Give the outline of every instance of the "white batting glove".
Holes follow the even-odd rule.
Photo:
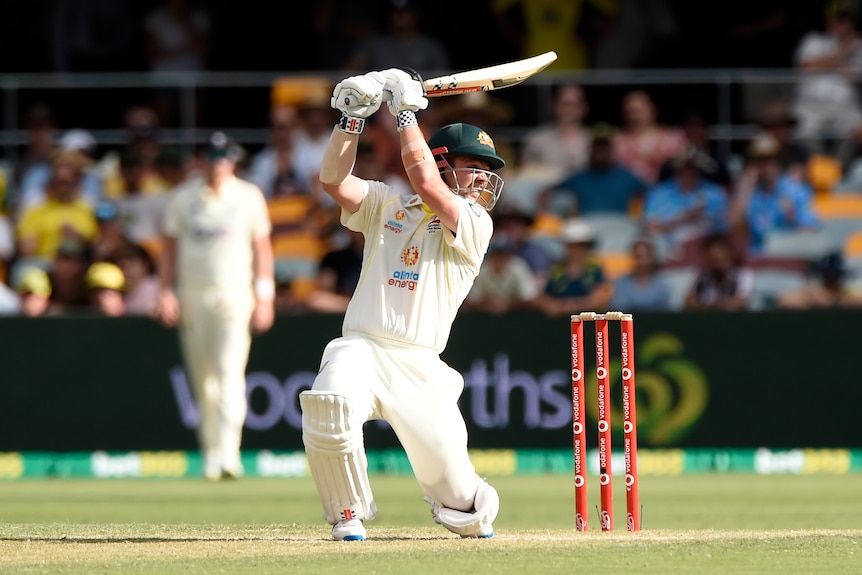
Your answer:
[[[380,72],[370,72],[364,75],[352,76],[344,79],[335,86],[331,100],[331,107],[339,110],[349,117],[366,119],[377,111],[383,101],[383,91],[386,79]]]
[[[384,90],[390,94],[389,110],[392,115],[397,117],[400,112],[414,112],[427,108],[428,104],[423,83],[417,72],[412,75],[403,69],[393,68],[382,72],[385,82]]]

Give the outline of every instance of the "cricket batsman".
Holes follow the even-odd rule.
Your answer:
[[[426,142],[415,115],[429,104],[419,76],[396,68],[349,77],[336,85],[330,103],[343,114],[329,141],[320,172],[322,187],[341,206],[341,224],[366,236],[361,275],[344,317],[342,335],[328,343],[323,352],[319,372],[311,389],[300,394],[303,438],[309,466],[334,540],[365,540],[365,522],[375,518],[377,508],[369,481],[362,424],[381,418],[390,424],[404,448],[435,522],[464,538],[491,538],[500,502],[496,490],[478,475],[468,455],[466,425],[457,403],[464,387],[464,377],[441,360],[455,316],[476,278],[493,234],[490,212],[500,197],[504,181],[493,171],[505,166],[488,134],[479,127],[461,123],[446,125]],[[402,194],[382,182],[363,180],[351,174],[359,140],[366,120],[385,102],[397,121],[403,164],[413,190]]]
[[[258,187],[235,176],[236,163],[241,153],[240,147],[221,132],[215,132],[210,141],[204,178],[190,180],[175,191],[166,210],[165,231],[159,265],[160,294],[156,316],[168,327],[178,326],[185,365],[199,412],[198,436],[206,479],[214,480],[238,478],[243,472],[240,453],[242,430],[247,413],[246,383],[245,372],[249,356],[252,334],[267,331],[274,322],[274,266],[270,235],[271,224],[264,195]]]

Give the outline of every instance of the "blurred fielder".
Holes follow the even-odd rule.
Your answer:
[[[220,131],[211,136],[205,178],[190,181],[176,190],[166,210],[165,233],[159,267],[160,293],[157,315],[166,326],[178,325],[185,366],[199,410],[198,437],[204,461],[204,474],[208,480],[238,478],[243,472],[240,455],[242,429],[247,412],[245,372],[250,350],[252,332],[262,333],[272,326],[274,318],[274,267],[270,236],[271,225],[264,196],[258,187],[235,176],[234,171],[241,149]]]
[[[417,124],[415,112],[428,106],[421,82],[400,69],[348,77],[336,86],[330,103],[344,114],[332,134],[319,175],[324,189],[342,207],[341,223],[350,229],[366,236],[360,279],[345,314],[341,336],[326,345],[312,390],[301,393],[303,438],[309,465],[319,493],[325,517],[336,540],[365,540],[365,521],[373,519],[377,511],[368,476],[363,433],[364,422],[381,418],[391,425],[404,448],[435,521],[462,537],[491,537],[500,500],[495,489],[478,476],[468,454],[466,425],[457,403],[464,386],[463,377],[441,360],[454,318],[477,276],[492,235],[491,210],[501,194],[503,180],[493,171],[505,166],[488,134],[474,125],[454,124],[442,127],[427,142]],[[377,111],[384,99],[397,120],[403,164],[413,189],[403,195],[386,184],[351,176],[359,138],[367,118]]]

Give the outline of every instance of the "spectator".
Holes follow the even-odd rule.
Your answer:
[[[24,127],[26,135],[26,145],[22,156],[14,166],[12,182],[12,188],[17,194],[8,198],[6,208],[9,213],[19,213],[20,198],[24,190],[40,187],[30,181],[34,178],[40,178],[39,173],[51,171],[53,160],[57,150],[56,134],[57,129],[52,108],[45,104],[37,103],[28,109],[24,123]]]
[[[295,167],[295,141],[298,131],[298,108],[291,104],[282,104],[271,107],[270,115],[269,138],[268,144],[251,157],[246,178],[260,188],[267,199],[279,196],[302,195],[310,195],[310,183],[304,178],[300,178]]]
[[[50,267],[49,277],[51,286],[50,303],[47,313],[51,315],[63,315],[87,310],[89,303],[84,284],[85,273],[92,261],[89,245],[79,240],[69,238],[62,241],[58,247]]]
[[[550,169],[564,173],[577,171],[587,166],[590,144],[592,137],[590,131],[583,123],[589,109],[583,89],[579,84],[563,84],[554,86],[552,98],[552,121],[527,130],[524,136],[520,159],[520,169],[541,168]]]
[[[640,311],[671,311],[671,292],[670,287],[663,277],[661,271],[661,263],[657,254],[655,245],[648,238],[639,238],[634,241],[631,248],[633,267],[632,271],[617,278],[614,283],[613,294],[610,305],[610,309],[619,310],[627,312]]]
[[[345,55],[354,53],[359,43],[375,33],[375,25],[378,18],[379,2],[372,0],[318,0],[314,5],[313,25],[316,46],[314,53],[317,57],[317,65],[314,69],[329,70],[339,69],[345,61]]]
[[[118,317],[125,314],[126,308],[124,300],[125,280],[122,270],[113,263],[101,261],[91,264],[86,272],[84,281],[90,308],[100,314],[109,317]]]
[[[712,233],[728,231],[728,198],[724,189],[705,178],[704,174],[714,169],[714,165],[709,158],[693,147],[688,147],[673,159],[671,166],[673,176],[668,180],[654,185],[647,191],[643,214],[644,227],[647,232],[656,234],[666,251],[681,257],[687,243]]]
[[[18,247],[17,251],[19,256],[25,258],[41,258],[45,263],[52,260],[61,241],[67,239],[89,242],[96,236],[97,228],[93,207],[81,197],[80,184],[84,163],[79,154],[66,152],[58,155],[54,161],[52,175],[48,185],[46,200],[25,210],[19,219],[17,229]]]
[[[622,109],[623,123],[622,129],[615,137],[615,153],[620,164],[631,170],[649,185],[655,184],[658,180],[662,164],[682,152],[686,144],[685,134],[680,128],[663,125],[658,122],[658,110],[652,98],[643,90],[632,90],[624,96]]]
[[[540,197],[540,210],[551,211],[562,218],[597,213],[613,213],[628,214],[632,212],[634,203],[643,199],[648,185],[632,171],[620,165],[614,158],[613,147],[614,133],[610,126],[599,124],[593,128],[588,165],[571,173],[552,188],[542,193]]]
[[[734,182],[728,159],[718,148],[717,143],[712,139],[706,119],[699,110],[690,110],[685,115],[681,123],[681,127],[685,135],[688,148],[698,151],[703,159],[706,169],[703,174],[706,179],[719,185],[729,194],[733,191]],[[673,165],[674,157],[663,163],[660,173],[659,180],[664,181],[672,177],[674,172]]]
[[[488,256],[483,264],[471,290],[467,296],[465,308],[496,314],[503,314],[515,310],[533,308],[538,294],[538,288],[535,277],[527,263],[515,253],[517,248],[507,240],[494,239],[489,246]]]
[[[356,287],[359,281],[365,243],[365,237],[361,232],[349,231],[348,242],[346,246],[327,252],[323,257],[318,268],[314,291],[308,296],[307,305],[309,309],[320,312],[337,313],[344,313]]]
[[[592,65],[592,48],[603,35],[603,31],[618,15],[618,2],[606,2],[598,0],[587,0],[583,2],[573,2],[569,0],[546,0],[539,2],[532,0],[493,0],[490,7],[495,21],[495,27],[510,44],[525,58],[553,50],[557,52],[559,58],[548,68],[554,71],[571,71],[589,69]]]
[[[52,52],[54,72],[115,72],[127,69],[136,38],[134,31],[134,18],[130,2],[108,2],[101,0],[59,0],[51,3],[54,11],[51,15],[53,27]]]
[[[159,287],[157,271],[155,260],[146,248],[137,244],[131,243],[119,249],[112,255],[111,262],[115,264],[121,269],[125,282],[125,313],[129,315],[154,315],[157,307],[159,294]]]
[[[539,286],[544,287],[550,267],[554,262],[555,254],[544,245],[532,237],[532,227],[534,218],[519,210],[509,209],[507,210],[497,210],[493,216],[497,238],[510,242],[514,247],[515,253],[527,263],[534,275]]]
[[[855,86],[855,78],[862,70],[862,46],[856,24],[858,9],[856,0],[830,0],[827,5],[825,30],[810,31],[799,41],[794,56],[796,65],[803,73],[797,87],[795,110],[799,123],[797,136],[805,142],[812,151],[829,155],[838,155],[838,150],[831,145],[839,141],[846,141],[854,129],[862,127],[862,110],[859,93]]]
[[[96,151],[96,141],[87,130],[75,129],[64,133],[60,139],[56,154],[62,154],[70,157],[75,154],[79,154],[82,168],[80,181],[81,197],[94,206],[99,202],[103,192],[103,186],[101,177],[93,168]],[[53,167],[53,163],[46,163],[33,166],[28,175],[27,180],[21,188],[19,193],[17,209],[19,215],[28,208],[44,202],[47,194],[46,189],[51,176]]]
[[[595,252],[595,231],[584,221],[574,218],[566,221],[561,237],[565,247],[565,257],[551,268],[544,291],[537,300],[539,309],[549,316],[556,316],[584,311],[606,309],[612,295],[612,284],[607,280],[600,261]]]
[[[758,122],[762,132],[769,134],[777,141],[780,147],[780,158],[788,175],[793,178],[802,181],[807,179],[806,171],[811,155],[811,151],[805,143],[796,137],[796,128],[799,123],[796,116],[790,108],[780,101],[775,101],[767,104],[763,109]]]
[[[748,237],[750,255],[761,254],[767,234],[775,230],[813,230],[819,228],[820,222],[812,207],[813,193],[808,185],[790,176],[781,164],[780,145],[770,134],[759,134],[750,142],[747,161],[730,209],[730,223],[734,229],[743,228]]]
[[[360,41],[355,51],[351,53],[340,68],[344,70],[382,70],[407,67],[419,72],[423,77],[430,77],[429,74],[451,70],[449,54],[445,45],[435,37],[425,34],[420,27],[421,18],[419,0],[391,0],[386,32],[373,34]]]
[[[163,155],[164,149],[161,142],[160,120],[155,109],[148,105],[134,104],[127,108],[124,117],[124,128],[127,139],[122,151],[108,154],[101,160],[102,168],[105,172],[105,194],[108,199],[118,199],[127,194],[126,183],[120,171],[123,155],[135,156],[139,164],[138,192],[145,194],[160,193],[170,189],[171,185],[161,174],[159,160]]]
[[[812,309],[835,308],[862,308],[862,293],[847,286],[847,272],[842,254],[838,252],[829,254],[821,258],[815,266],[816,281],[802,290],[794,292],[779,294],[776,304],[779,309]]]
[[[209,12],[202,6],[198,6],[191,0],[165,0],[145,15],[144,24],[147,56],[150,70],[154,72],[193,73],[206,70],[210,49],[211,25]],[[161,121],[166,125],[172,126],[178,124],[180,95],[177,89],[159,88],[155,95],[155,106]]]
[[[747,309],[752,295],[754,277],[752,271],[742,263],[736,254],[732,237],[727,234],[712,234],[703,238],[701,246],[702,250],[701,268],[684,300],[683,310],[708,310],[741,311]]]
[[[163,229],[163,222],[167,204],[171,195],[167,193],[145,193],[144,188],[144,167],[140,156],[132,150],[126,150],[120,159],[120,171],[125,191],[124,195],[114,201],[122,229],[122,234],[132,242],[146,246],[153,251],[157,253]]]
[[[120,250],[130,245],[131,241],[125,234],[122,220],[120,219],[117,206],[110,202],[102,202],[96,207],[95,215],[98,226],[98,232],[91,242],[91,253],[94,261],[104,261],[109,259]]]
[[[51,292],[52,292],[51,283],[48,273],[39,267],[32,266],[21,268],[14,283],[14,287],[20,299],[20,314],[29,317],[39,317],[47,314],[49,309]]]

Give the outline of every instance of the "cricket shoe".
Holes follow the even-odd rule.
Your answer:
[[[492,525],[488,524],[480,529],[480,531],[474,534],[468,535],[461,535],[462,538],[473,538],[486,539],[493,538],[495,534]]]
[[[362,520],[358,519],[351,519],[349,520],[340,520],[332,527],[332,536],[334,540],[341,541],[364,541],[366,538],[366,532]]]

